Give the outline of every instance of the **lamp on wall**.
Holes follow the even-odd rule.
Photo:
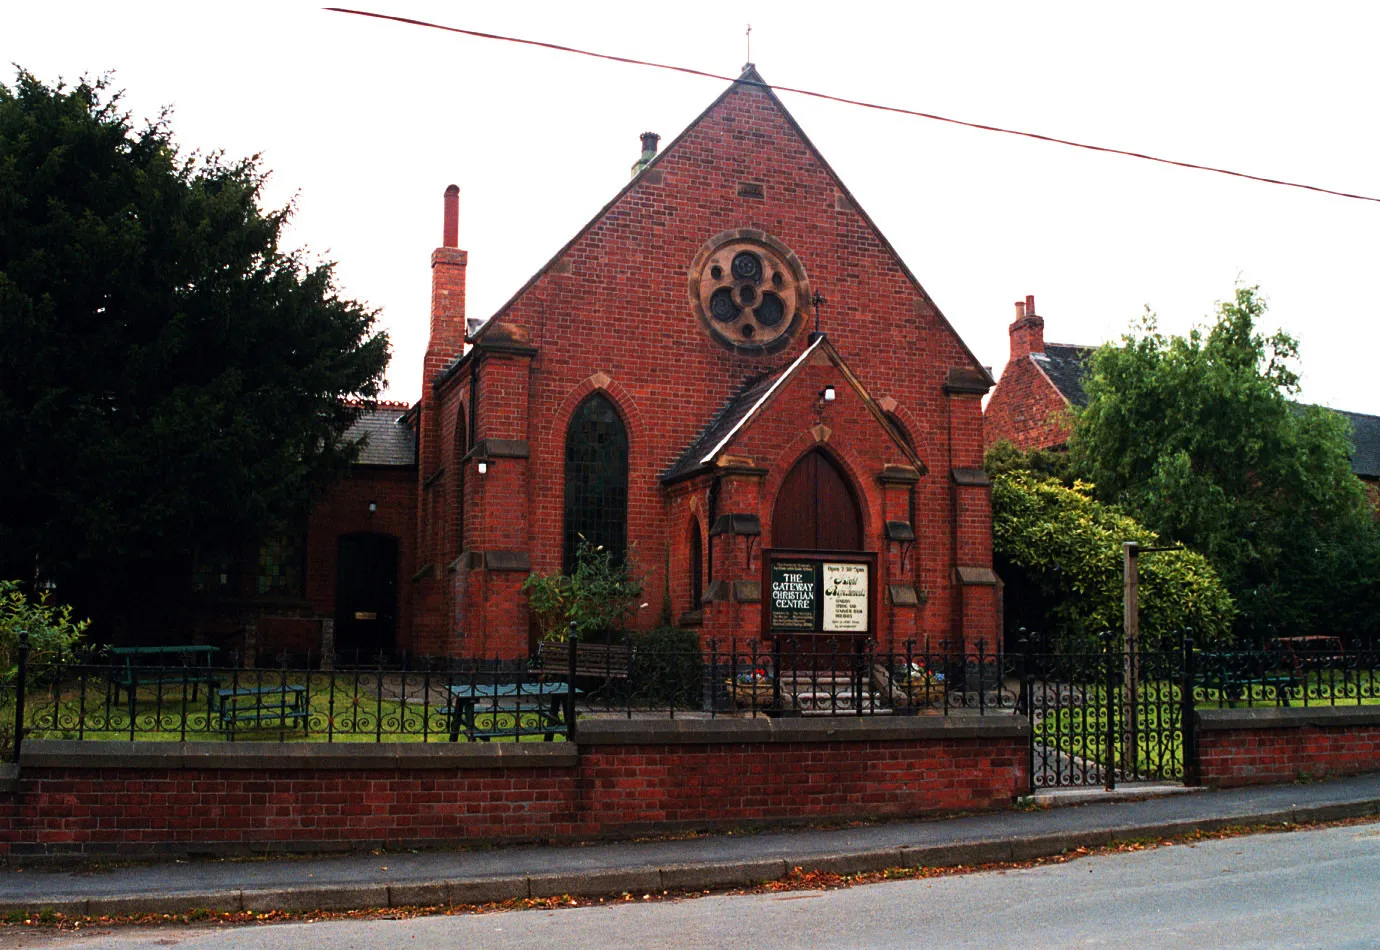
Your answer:
[[[371,500],[368,504],[368,509],[371,514],[377,511],[377,503]]]
[[[821,406],[827,403],[831,403],[835,401],[836,395],[835,387],[831,384],[824,386],[820,393],[820,404]]]
[[[477,463],[477,470],[480,475],[486,475],[488,468],[488,460],[480,459]]]

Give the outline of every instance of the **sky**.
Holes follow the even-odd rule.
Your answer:
[[[660,132],[666,144],[724,89],[722,82],[334,13],[294,0],[217,4],[0,1],[0,57],[50,82],[110,72],[136,117],[172,107],[175,136],[183,149],[259,155],[272,173],[266,203],[296,205],[287,243],[336,264],[341,292],[376,307],[393,344],[387,398],[416,400],[428,321],[429,253],[441,240],[443,190],[453,182],[461,187],[460,246],[468,250],[468,315],[491,315],[626,183],[643,131]],[[341,5],[735,75],[747,59],[745,28],[751,23],[751,55],[765,81],[1380,197],[1380,129],[1373,39],[1380,34],[1380,3],[872,3],[742,2],[729,7],[694,4],[341,0]],[[1282,327],[1300,339],[1303,400],[1380,415],[1380,393],[1370,376],[1380,347],[1380,205],[1247,181],[785,94],[781,98],[978,357],[998,373],[1006,360],[1013,302],[1033,293],[1050,342],[1093,344],[1117,338],[1150,306],[1165,332],[1182,333],[1205,320],[1238,283],[1259,284],[1270,306],[1266,329]]]

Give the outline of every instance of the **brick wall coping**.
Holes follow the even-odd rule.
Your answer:
[[[954,715],[945,717],[932,716],[839,718],[823,717],[732,719],[598,720],[580,721],[577,739],[578,745],[649,744],[801,743],[926,740],[1023,737],[1028,735],[1029,724],[1025,716],[1005,715],[973,716]]]
[[[1283,707],[1201,710],[1196,713],[1200,731],[1257,730],[1320,727],[1343,728],[1354,726],[1380,725],[1380,706],[1314,706],[1310,707]]]
[[[20,768],[129,768],[285,770],[568,768],[578,765],[578,751],[572,743],[549,743],[345,743],[199,742],[32,740],[24,742],[20,758]]]

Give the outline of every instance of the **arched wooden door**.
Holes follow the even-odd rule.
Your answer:
[[[772,520],[772,547],[779,549],[846,551],[861,551],[863,547],[863,523],[859,504],[846,476],[826,453],[817,449],[802,457],[784,479],[777,493]]]

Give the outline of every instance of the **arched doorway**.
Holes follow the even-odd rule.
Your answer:
[[[863,547],[863,523],[859,503],[845,474],[824,451],[816,449],[801,458],[787,475],[778,490],[772,517],[772,545],[778,549],[848,551],[861,551]]]
[[[817,448],[804,455],[784,477],[774,500],[771,527],[771,548],[765,553],[763,630],[774,640],[774,655],[779,656],[782,689],[790,693],[799,709],[822,708],[862,696],[865,667],[863,647],[874,628],[872,580],[875,575],[875,555],[864,552],[864,525],[859,497],[847,475],[827,452]]]

